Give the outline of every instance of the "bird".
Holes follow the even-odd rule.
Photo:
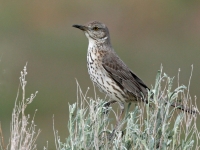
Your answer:
[[[110,36],[109,31],[106,25],[98,21],[91,21],[83,25],[78,25],[76,24],[72,26],[83,31],[89,42],[87,52],[87,65],[88,71],[90,78],[94,84],[98,87],[100,91],[106,94],[111,100],[106,103],[108,106],[113,103],[118,102],[121,111],[119,116],[118,121],[120,121],[125,108],[124,105],[126,103],[141,101],[148,103],[147,98],[149,89],[147,85],[124,63],[116,53],[114,49],[111,44]],[[176,107],[185,111],[191,111],[187,109],[182,106]],[[177,106],[174,102],[171,106],[175,107]]]

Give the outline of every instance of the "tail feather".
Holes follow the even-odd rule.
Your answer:
[[[198,112],[198,110],[195,110],[188,107],[185,107],[184,105],[173,102],[171,105],[171,106],[186,112],[192,114],[197,114]],[[167,102],[166,101],[166,103],[167,103]]]

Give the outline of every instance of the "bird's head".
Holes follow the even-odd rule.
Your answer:
[[[77,28],[83,31],[84,31],[84,32],[86,36],[89,40],[89,42],[106,43],[110,43],[110,38],[108,29],[105,24],[101,23],[97,21],[92,21],[84,25],[73,25],[73,27]]]

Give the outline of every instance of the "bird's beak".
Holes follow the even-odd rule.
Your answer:
[[[88,30],[86,29],[88,28],[82,25],[73,25],[72,27],[78,28],[79,29],[84,31]]]

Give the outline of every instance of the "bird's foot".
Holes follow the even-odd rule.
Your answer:
[[[108,140],[110,141],[114,139],[115,137],[120,135],[122,138],[124,134],[124,131],[120,131],[119,129],[119,131],[115,129],[113,129],[113,130],[108,136]]]

